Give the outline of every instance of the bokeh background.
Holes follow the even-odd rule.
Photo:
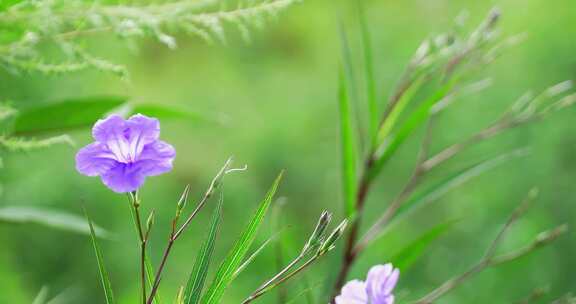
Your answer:
[[[192,186],[192,202],[199,198],[218,169],[229,156],[234,156],[238,166],[248,164],[248,171],[227,176],[225,183],[224,224],[216,248],[216,259],[221,260],[278,172],[285,168],[286,174],[279,193],[286,203],[272,208],[279,211],[280,227],[287,227],[280,240],[285,257],[294,256],[322,210],[331,210],[339,220],[342,216],[336,87],[339,56],[337,17],[343,18],[356,57],[361,51],[353,2],[307,0],[283,13],[279,19],[253,34],[249,45],[231,35],[227,45],[209,44],[194,38],[178,35],[178,49],[170,50],[155,41],[142,40],[135,51],[113,37],[95,37],[91,51],[127,66],[132,79],[126,82],[110,74],[89,71],[62,76],[12,75],[0,69],[0,100],[12,100],[19,110],[69,98],[109,95],[127,96],[134,102],[173,104],[199,114],[203,120],[162,120],[162,137],[178,150],[174,172],[148,180],[141,192],[145,210],[155,209],[158,214],[151,244],[153,261],[158,262],[176,202],[186,183]],[[402,247],[436,224],[457,218],[458,223],[430,246],[414,265],[402,273],[398,291],[406,299],[414,299],[478,260],[506,217],[533,186],[541,190],[536,204],[514,227],[503,245],[510,250],[528,242],[539,232],[564,222],[576,228],[575,188],[576,174],[576,109],[571,108],[550,116],[544,121],[506,133],[476,147],[439,168],[432,180],[477,160],[519,147],[530,147],[531,155],[512,161],[473,180],[442,197],[438,202],[410,216],[371,247],[355,266],[349,278],[362,278],[371,265],[388,261]],[[529,39],[508,52],[478,77],[492,77],[493,85],[482,93],[468,96],[443,114],[431,144],[434,151],[491,123],[512,101],[528,90],[539,91],[555,83],[576,77],[576,4],[571,0],[525,0],[479,1],[415,0],[396,1],[373,0],[364,2],[374,50],[379,100],[381,108],[420,41],[431,34],[447,31],[461,12],[468,11],[470,29],[483,19],[490,9],[497,5],[502,12],[502,32],[511,34],[526,32]],[[102,242],[115,291],[121,303],[135,303],[138,295],[138,250],[125,196],[112,193],[95,178],[82,177],[74,170],[74,153],[90,140],[89,128],[71,132],[78,147],[59,146],[24,154],[2,153],[0,206],[37,206],[81,214],[83,201],[96,223],[115,234],[113,239]],[[104,303],[92,247],[88,237],[38,226],[0,223],[0,303],[30,303],[43,285],[49,286],[52,295],[64,291],[76,303]],[[554,244],[520,260],[485,271],[442,299],[438,303],[510,303],[526,297],[534,288],[549,287],[542,304],[576,289],[576,244],[571,231]],[[367,204],[368,218],[375,218],[405,182],[414,163],[418,135],[402,148],[375,184]],[[211,211],[206,209],[176,247],[165,273],[160,293],[170,301],[190,271]],[[237,303],[275,272],[275,246],[267,248],[227,291],[223,303]],[[331,279],[339,261],[339,249],[286,287],[291,296],[310,286],[317,297],[324,291],[322,283]],[[260,241],[272,234],[270,217],[260,233]],[[275,303],[275,293],[263,298],[261,303]]]

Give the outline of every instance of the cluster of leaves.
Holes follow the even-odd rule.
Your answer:
[[[467,94],[477,93],[488,87],[489,81],[474,79],[479,71],[493,62],[507,49],[521,41],[524,36],[500,37],[497,25],[501,14],[494,9],[481,24],[467,35],[460,21],[452,31],[427,38],[419,46],[382,110],[378,102],[369,32],[364,15],[359,8],[360,32],[362,44],[364,67],[362,71],[364,82],[362,91],[358,81],[360,72],[353,65],[352,53],[345,31],[341,29],[342,53],[342,70],[339,80],[339,102],[344,208],[351,224],[344,251],[341,270],[332,289],[335,296],[346,280],[348,272],[361,253],[377,239],[386,233],[391,224],[407,218],[408,214],[434,202],[447,192],[488,170],[526,153],[524,148],[503,153],[461,169],[426,188],[420,186],[431,171],[470,147],[506,131],[541,119],[576,102],[576,95],[572,90],[572,81],[567,81],[554,85],[535,95],[530,93],[525,94],[497,119],[480,131],[435,153],[431,153],[430,144],[433,140],[434,121],[453,103]],[[367,231],[361,233],[360,225],[366,200],[371,188],[386,166],[404,144],[418,135],[420,129],[425,129],[414,169],[409,179]],[[437,238],[452,226],[453,222],[439,223],[399,252],[394,261],[404,270]],[[427,303],[455,287],[451,285],[448,289],[425,298],[419,303]]]
[[[241,0],[237,1],[217,0],[184,0],[138,5],[118,3],[108,4],[101,1],[71,0],[49,0],[45,1],[19,0],[0,6],[0,34],[8,39],[0,40],[0,65],[14,73],[33,71],[50,74],[67,73],[89,68],[93,68],[126,77],[127,73],[125,67],[90,53],[84,46],[87,36],[110,33],[129,42],[133,42],[135,38],[152,37],[173,50],[177,45],[174,34],[183,33],[197,36],[209,42],[216,41],[226,43],[226,27],[233,27],[239,30],[244,39],[250,40],[250,28],[261,28],[267,20],[276,17],[278,13],[300,0]],[[46,48],[55,49],[61,59],[57,61],[45,54]]]

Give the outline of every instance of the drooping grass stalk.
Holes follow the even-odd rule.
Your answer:
[[[467,87],[463,83],[470,72],[474,72],[492,62],[501,49],[512,44],[506,40],[491,47],[494,37],[494,29],[500,15],[497,10],[493,10],[482,24],[467,37],[455,45],[448,41],[456,38],[444,37],[445,45],[438,45],[438,40],[426,39],[418,49],[404,72],[398,85],[391,95],[378,126],[378,135],[363,163],[356,187],[357,191],[353,202],[354,210],[350,213],[351,227],[346,239],[341,267],[338,273],[332,294],[332,301],[346,281],[348,273],[360,253],[381,234],[415,192],[429,172],[472,146],[491,138],[506,131],[540,119],[550,113],[576,103],[576,94],[567,95],[558,100],[553,100],[571,90],[571,83],[563,82],[549,88],[536,97],[527,97],[517,102],[495,122],[479,132],[430,156],[428,147],[431,140],[431,121],[452,102],[456,92]],[[375,221],[364,235],[360,235],[359,228],[363,218],[363,211],[371,186],[389,160],[395,155],[401,145],[427,120],[428,126],[422,141],[414,169],[408,180],[380,217]],[[419,89],[425,86],[436,87],[411,113],[403,113],[409,104],[413,104]],[[404,121],[397,119],[402,115],[408,115]],[[346,198],[347,211],[350,204]],[[345,183],[345,189],[350,189],[349,185]],[[346,156],[345,148],[342,155]],[[344,171],[343,175],[349,174]]]
[[[530,204],[535,198],[537,191],[532,190],[524,201],[517,207],[491,243],[482,258],[465,272],[450,279],[435,289],[418,300],[413,303],[418,304],[431,304],[447,293],[459,286],[474,275],[488,268],[493,267],[516,260],[527,255],[540,248],[553,242],[561,235],[567,231],[567,225],[561,225],[551,230],[546,231],[539,233],[532,242],[526,246],[500,255],[496,255],[496,250],[501,243],[510,228],[519,218],[525,214]]]

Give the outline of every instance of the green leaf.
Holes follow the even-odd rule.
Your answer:
[[[450,229],[458,221],[453,220],[436,225],[411,242],[397,253],[391,260],[394,266],[398,268],[402,271],[404,271],[414,264],[414,263],[426,250],[432,242],[436,240]]]
[[[352,118],[352,112],[348,97],[346,82],[342,74],[341,73],[339,84],[339,103],[340,125],[340,130],[342,178],[342,184],[346,216],[350,217],[354,214],[356,206],[356,185],[357,181],[356,172],[356,151]]]
[[[273,235],[264,241],[247,259],[238,267],[233,276],[233,280],[234,279],[251,264],[256,257],[270,244],[270,242],[274,241],[279,234],[281,232],[278,232]]]
[[[208,271],[209,265],[211,260],[215,242],[221,219],[223,199],[222,193],[219,202],[215,209],[212,218],[209,230],[206,238],[199,251],[189,278],[183,295],[184,303],[187,304],[195,304],[199,302],[201,294]]]
[[[43,286],[37,295],[32,303],[33,304],[46,304],[48,300],[48,288],[45,286]]]
[[[462,169],[451,175],[442,179],[436,183],[422,191],[417,193],[408,199],[398,210],[396,214],[391,221],[389,225],[374,238],[370,240],[373,242],[387,233],[393,225],[399,222],[415,211],[435,201],[447,193],[470,180],[515,158],[527,155],[527,149],[517,149],[480,162]]]
[[[358,13],[361,35],[361,40],[363,48],[364,67],[366,86],[366,96],[368,107],[369,128],[371,141],[372,145],[375,145],[378,130],[379,120],[379,115],[377,103],[375,78],[373,68],[373,58],[370,35],[366,21],[365,12],[361,1],[357,1],[358,9]]]
[[[91,126],[94,122],[101,118],[107,113],[120,106],[126,102],[127,98],[123,97],[89,97],[91,98],[73,99],[64,101],[40,106],[21,111],[14,121],[14,132],[18,134],[27,133],[25,134],[68,130]]]
[[[115,303],[112,289],[108,274],[105,267],[103,255],[97,239],[94,227],[90,218],[87,211],[85,209],[85,215],[87,220],[89,224],[91,236],[92,243],[95,251],[98,264],[99,272],[101,280],[105,294],[107,304],[111,304]]]
[[[4,207],[0,208],[0,222],[10,223],[25,224],[31,223],[75,233],[90,235],[90,230],[85,219],[77,215],[43,208],[33,207],[15,207]],[[94,229],[97,236],[101,238],[107,237],[110,234],[100,227],[95,227]]]
[[[211,121],[204,116],[195,112],[173,105],[143,103],[145,104],[134,104],[129,106],[130,110],[130,113],[134,114],[139,113],[150,116],[162,119],[182,119],[194,122],[206,122]]]
[[[425,79],[424,75],[421,75],[410,85],[402,95],[393,109],[381,127],[378,132],[377,139],[377,143],[383,143],[390,134],[393,129],[397,124],[399,118],[406,108],[408,104],[412,101],[415,94],[422,85]]]
[[[470,180],[513,159],[527,155],[527,149],[517,149],[480,162],[465,168],[443,179],[437,183],[413,196],[400,207],[395,217],[394,221],[398,221],[403,217],[421,207],[438,199],[450,191],[460,186]]]
[[[368,174],[370,179],[374,179],[380,172],[387,162],[394,154],[397,150],[413,133],[421,125],[428,119],[431,112],[432,107],[448,95],[456,82],[454,79],[449,81],[443,85],[428,98],[421,103],[409,116],[406,121],[401,126],[397,133],[391,136],[390,140],[383,152],[376,161],[372,169]]]
[[[232,249],[228,254],[220,266],[211,285],[202,299],[201,303],[206,304],[211,304],[220,303],[220,300],[225,290],[231,282],[234,274],[247,253],[256,236],[257,230],[262,223],[265,215],[270,205],[283,174],[280,173],[257,210],[249,223]]]
[[[342,185],[344,200],[344,208],[347,217],[352,217],[356,210],[356,139],[354,135],[353,109],[350,100],[355,97],[354,77],[352,65],[352,58],[345,31],[340,24],[340,40],[342,51],[342,69],[339,74],[338,91],[338,110],[340,118],[340,148],[342,160]]]

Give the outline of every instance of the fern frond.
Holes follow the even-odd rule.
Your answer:
[[[0,122],[8,119],[13,117],[18,113],[17,110],[6,104],[0,104]]]
[[[62,135],[43,139],[23,138],[3,136],[0,136],[0,148],[13,152],[27,152],[39,149],[50,147],[55,145],[62,144],[74,145],[73,140],[67,135]]]
[[[126,69],[105,59],[99,58],[85,51],[80,51],[80,40],[92,34],[113,33],[121,38],[130,38],[151,37],[172,49],[178,47],[174,34],[184,33],[196,36],[208,42],[218,41],[226,44],[226,28],[235,28],[245,40],[250,40],[250,30],[262,28],[267,21],[276,18],[280,12],[302,0],[282,0],[238,1],[235,8],[226,8],[222,5],[226,0],[181,0],[159,4],[139,5],[104,4],[100,2],[77,0],[51,0],[41,1],[25,0],[0,13],[0,28],[9,31],[19,37],[13,41],[0,43],[0,64],[12,72],[35,71],[47,74],[60,73],[69,73],[88,68],[110,72],[126,77]],[[52,60],[47,60],[40,50],[40,46],[49,43],[60,49],[64,59],[57,63]]]

